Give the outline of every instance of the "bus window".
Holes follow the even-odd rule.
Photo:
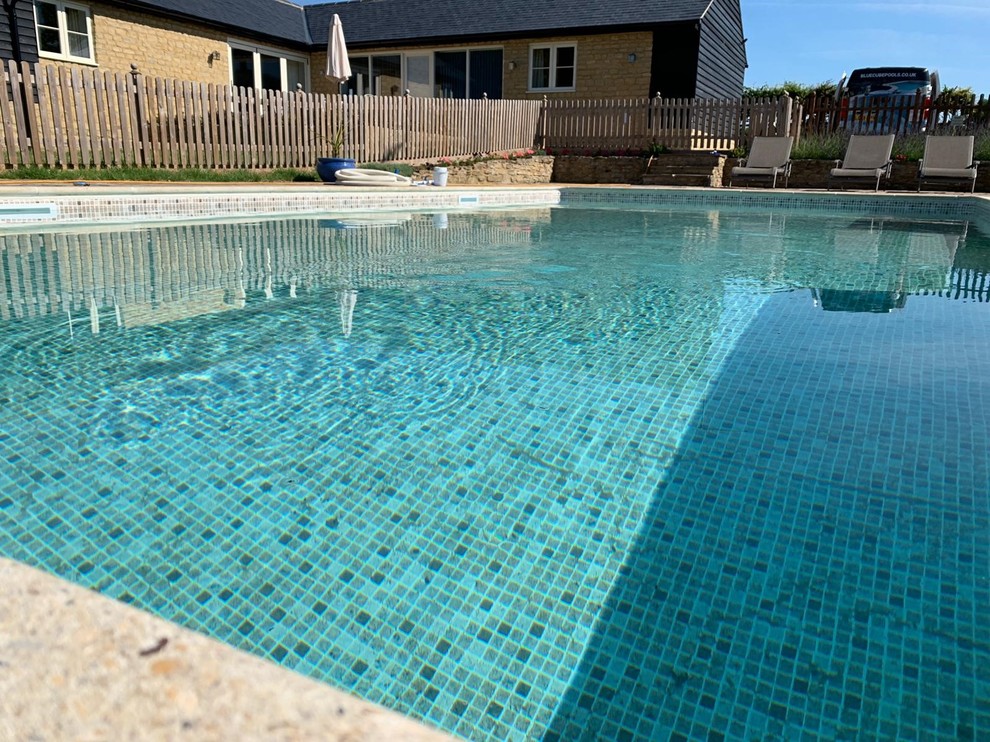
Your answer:
[[[869,95],[867,96],[914,95],[920,93],[927,95],[932,94],[932,77],[928,70],[923,68],[864,68],[854,70],[845,85],[845,93],[850,96]]]

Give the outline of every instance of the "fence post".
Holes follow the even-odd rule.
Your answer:
[[[658,90],[654,97],[648,101],[647,122],[647,133],[648,139],[647,148],[653,147],[651,146],[657,143],[659,126],[660,124],[659,115],[662,98],[661,97],[661,92]]]
[[[11,89],[11,106],[17,133],[17,141],[20,152],[21,164],[27,165],[34,164],[32,141],[32,133],[30,129],[28,115],[28,103],[34,98],[28,96],[27,92],[30,87],[30,74],[24,80],[15,60],[7,60],[7,67]]]
[[[138,166],[147,166],[148,160],[146,149],[149,140],[148,127],[148,121],[143,86],[143,81],[136,63],[130,63],[130,74],[132,82],[132,91],[137,118],[135,159]]]
[[[550,99],[544,94],[542,106],[540,104],[540,124],[536,127],[537,139],[533,144],[537,145],[537,149],[547,150],[547,118],[550,114],[549,113]]]
[[[784,136],[789,135],[792,125],[793,105],[793,101],[788,93],[785,90],[782,101],[783,107],[781,117],[784,123],[783,127],[779,124],[778,125],[776,134],[780,135],[782,127]]]
[[[413,156],[411,144],[412,132],[412,98],[410,89],[406,88],[403,94],[402,99],[403,117],[402,115],[404,130],[403,134],[402,151],[408,159]]]

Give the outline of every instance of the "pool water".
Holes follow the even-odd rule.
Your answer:
[[[981,739],[990,733],[990,342],[990,238],[966,221],[717,208],[553,208],[484,213],[416,214],[0,235],[0,554],[27,562],[470,739]]]

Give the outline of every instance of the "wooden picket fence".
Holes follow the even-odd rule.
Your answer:
[[[755,136],[821,134],[839,129],[854,133],[888,130],[900,134],[920,132],[970,132],[990,125],[990,101],[984,96],[965,105],[926,101],[921,98],[869,102],[827,99],[728,99],[480,100],[338,95],[271,91],[150,77],[135,72],[123,73],[8,61],[0,65],[0,168],[30,165],[64,168],[132,166],[219,169],[312,168],[317,158],[331,154],[329,144],[338,130],[343,129],[343,155],[361,162],[420,160],[539,147],[554,152],[638,152],[660,144],[672,150],[726,151],[747,147]]]
[[[990,98],[983,95],[962,103],[940,99],[933,102],[922,97],[840,99],[811,97],[803,101],[784,96],[778,98],[709,100],[695,99],[548,100],[538,141],[550,151],[596,152],[639,151],[652,145],[663,145],[672,150],[728,151],[738,147],[747,148],[755,136],[793,136],[796,144],[803,136],[827,134],[838,130],[848,133],[892,133],[900,135],[927,133],[952,134],[971,134],[990,128]]]
[[[974,96],[966,103],[939,98],[933,101],[920,94],[916,96],[903,96],[871,98],[867,96],[836,98],[829,96],[811,96],[803,102],[800,126],[804,133],[824,134],[840,130],[854,134],[891,133],[902,135],[924,133],[974,133],[990,126],[990,99],[986,95]]]
[[[728,150],[747,144],[757,135],[797,135],[792,100],[786,96],[776,99],[670,99],[654,98],[602,100],[548,100],[540,137],[542,146],[551,150],[640,151],[654,144],[664,145],[672,150]]]
[[[246,300],[272,294],[285,297],[322,288],[357,289],[418,285],[423,279],[423,264],[453,255],[462,255],[467,246],[520,245],[531,241],[532,212],[518,219],[510,216],[495,222],[467,213],[453,215],[438,230],[431,214],[399,215],[390,227],[354,230],[335,220],[293,219],[241,223],[223,222],[157,225],[147,230],[122,231],[115,229],[5,235],[0,253],[0,321],[59,314],[69,319],[68,331],[74,321],[84,322],[94,314],[102,315],[104,327],[125,326],[169,321],[196,314],[243,306]]]
[[[464,100],[367,96],[346,96],[274,91],[147,77],[137,73],[123,73],[8,61],[3,67],[0,94],[0,166],[34,165],[67,168],[128,166],[133,165],[160,168],[312,168],[317,157],[330,155],[329,143],[340,126],[344,130],[342,155],[364,162],[420,159],[527,148],[533,146],[541,109],[540,101],[506,100]]]

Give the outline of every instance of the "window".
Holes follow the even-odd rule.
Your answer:
[[[291,91],[299,89],[308,90],[308,65],[305,58],[291,56],[273,49],[241,45],[230,42],[231,79],[233,86],[268,90]]]
[[[503,53],[502,49],[489,49],[487,50],[472,50],[470,54],[469,97],[477,99],[487,95],[488,99],[498,99],[502,98]]]
[[[353,76],[341,86],[344,94],[401,95],[408,90],[411,95],[421,97],[469,98],[502,98],[502,48],[483,49],[420,51],[393,55],[349,56]]]
[[[479,99],[486,95],[491,99],[502,98],[502,57],[503,53],[501,49],[473,49],[466,51],[438,51],[434,53],[434,97]]]
[[[71,61],[96,63],[93,53],[91,13],[87,7],[63,2],[50,2],[37,0],[34,4],[34,11],[39,53],[43,57]]]
[[[467,51],[438,51],[433,54],[434,62],[434,97],[463,99],[467,97]]]
[[[534,45],[530,47],[530,90],[559,91],[575,91],[576,51],[576,45],[572,43],[562,44]]]
[[[351,78],[343,84],[342,91],[346,94],[353,94],[362,95],[367,94],[391,96],[402,95],[402,82],[401,71],[402,59],[401,55],[377,55],[375,56],[356,56],[349,57],[352,73]]]

